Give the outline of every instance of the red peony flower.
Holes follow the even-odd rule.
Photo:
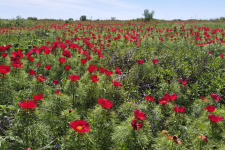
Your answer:
[[[185,87],[187,83],[187,79],[186,79],[182,82],[182,83]]]
[[[91,75],[91,79],[94,83],[95,82],[99,81],[99,78],[98,80],[97,75],[93,75],[92,77]]]
[[[133,129],[137,130],[141,128],[142,128],[143,124],[142,123],[138,124],[137,125],[137,121],[135,117],[134,120],[131,121],[131,126],[132,124]]]
[[[54,85],[58,84],[59,81],[58,80],[54,80],[53,83]]]
[[[68,70],[71,68],[71,65],[65,65],[65,69]]]
[[[117,74],[121,74],[121,73],[120,69],[115,66],[115,73]]]
[[[152,62],[156,64],[157,62],[158,64],[158,60],[156,59],[152,59]]]
[[[209,114],[208,117],[212,122],[219,122],[225,117],[214,116],[216,115]]]
[[[41,100],[45,97],[43,97],[43,93],[42,93],[38,95],[33,95],[33,100]]]
[[[0,72],[1,74],[5,74],[11,71],[10,68],[10,66],[7,66],[2,64],[1,66],[0,64]]]
[[[36,74],[38,75],[36,77],[38,81],[43,81],[41,82],[45,81],[46,77],[43,77],[43,75]]]
[[[12,66],[18,68],[24,68],[24,66],[22,66],[23,64],[24,63],[16,62],[17,63],[11,62]]]
[[[29,73],[30,75],[34,75],[36,72],[36,71],[29,69]]]
[[[139,59],[137,62],[139,63],[137,64],[141,64],[145,62],[144,61],[143,59]]]
[[[208,54],[212,54],[212,51],[208,51]]]
[[[178,80],[179,83],[182,83],[183,81],[182,77],[181,79],[180,77]]]
[[[65,58],[61,57],[59,57],[60,64],[61,63],[65,63],[66,62]]]
[[[122,84],[117,81],[112,81],[112,82],[115,86],[122,87],[124,85]]]
[[[3,57],[7,57],[8,55],[8,53],[1,53],[2,58]]]
[[[51,68],[51,66],[50,65],[46,65],[45,68],[46,70],[50,70]]]
[[[211,96],[211,98],[215,99],[215,101],[217,101],[221,99],[221,96],[217,96],[216,94],[212,93]]]
[[[220,56],[221,58],[224,57],[224,54],[221,54]]]
[[[145,96],[146,100],[151,101],[155,100],[154,99],[154,97],[150,95],[151,96]]]
[[[75,120],[74,122],[70,122],[70,127],[74,129],[76,132],[81,133],[87,132],[90,131],[91,128],[89,128],[89,123],[84,121],[85,120],[80,119],[82,120]]]
[[[87,61],[87,59],[81,59],[80,63],[81,62],[82,63],[86,63]]]
[[[207,105],[207,107],[203,109],[206,109],[210,112],[214,112],[215,111],[215,107],[210,105]]]
[[[134,112],[135,118],[142,120],[144,120],[144,119],[148,117],[146,116],[145,115],[142,111],[141,113],[137,108]]]
[[[54,92],[57,94],[62,94],[58,91],[60,90],[58,89]]]
[[[26,58],[30,61],[34,61],[36,59],[34,57],[30,57],[30,56]]]
[[[77,81],[78,80],[80,76],[78,75],[73,75],[73,74],[68,77],[73,81]]]
[[[91,64],[90,66],[89,64],[88,71],[91,73],[97,70],[98,68],[95,66]]]
[[[177,107],[177,105],[174,106],[174,111],[177,112],[183,113],[185,111],[185,107]]]
[[[107,109],[111,108],[113,106],[113,102],[103,98],[101,98],[97,100],[99,104],[103,107]]]
[[[100,73],[104,73],[108,70],[104,68],[100,68],[99,71]]]
[[[71,111],[73,110],[69,109],[69,113],[73,112]]]
[[[207,103],[208,99],[207,99],[202,95],[200,98],[204,101],[206,101]]]
[[[27,101],[23,100],[23,103],[19,102],[17,103],[24,109],[32,109],[36,107],[37,106],[35,101],[31,100],[26,102]]]

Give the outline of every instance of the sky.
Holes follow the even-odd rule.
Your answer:
[[[180,19],[184,20],[191,19],[213,19],[223,17],[225,17],[225,0],[0,0],[0,9],[1,7],[0,18],[3,19],[15,19],[17,15],[23,18],[32,17],[36,17],[39,19],[49,18],[50,19],[63,19],[65,20],[71,18],[75,20],[79,20],[81,15],[86,15],[88,19],[96,20],[97,19],[103,20],[107,19],[111,19],[111,17],[115,17],[119,20],[127,20],[145,17],[143,15],[144,10],[147,9],[151,12],[152,10],[156,11],[153,18],[167,20]]]

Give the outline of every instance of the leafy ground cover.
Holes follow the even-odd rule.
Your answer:
[[[91,21],[81,22],[77,21],[69,23],[37,21],[26,24],[14,25],[0,28],[0,83],[0,145],[1,149],[13,150],[36,149],[95,149],[100,150],[112,149],[116,150],[135,149],[223,149],[225,137],[225,109],[225,74],[224,61],[225,41],[224,22],[152,22],[148,23],[142,22],[114,21]]]

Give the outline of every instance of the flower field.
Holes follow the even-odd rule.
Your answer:
[[[18,150],[65,149],[71,150],[75,149],[94,150],[141,150],[145,149],[164,150],[185,150],[202,149],[207,150],[216,149],[220,150],[225,149],[225,57],[225,22],[191,21],[136,22],[132,21],[75,21],[67,23],[63,21],[37,21],[18,25],[0,26],[0,142],[0,150]]]

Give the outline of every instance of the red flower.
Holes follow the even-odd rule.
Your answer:
[[[94,83],[95,82],[99,81],[99,78],[98,80],[97,75],[93,75],[92,77],[91,75],[91,79]]]
[[[27,57],[29,61],[34,61],[35,60],[34,57],[29,57],[31,56]]]
[[[0,72],[1,74],[5,74],[11,71],[10,68],[10,66],[7,66],[2,64],[1,66],[0,64]]]
[[[68,58],[71,58],[71,54],[69,50],[64,50],[62,53],[62,55]]]
[[[182,77],[181,79],[180,77],[178,80],[179,83],[182,83],[183,81]]]
[[[212,51],[208,51],[208,54],[212,54]]]
[[[152,62],[156,64],[157,62],[158,64],[158,60],[156,59],[152,59]]]
[[[71,65],[65,65],[65,69],[68,70],[71,68]]]
[[[154,99],[154,97],[150,95],[151,96],[145,96],[146,100],[151,101],[155,100]]]
[[[174,111],[177,112],[183,113],[185,111],[185,107],[177,107],[177,105],[174,106]]]
[[[65,58],[61,57],[59,57],[60,64],[61,63],[65,63],[66,62]]]
[[[204,101],[206,101],[207,103],[208,99],[207,99],[202,95],[200,98]]]
[[[46,65],[45,68],[46,70],[50,70],[51,68],[51,66],[50,65]]]
[[[165,97],[163,97],[157,101],[161,104],[167,104],[169,100],[169,98]]]
[[[182,84],[183,84],[185,87],[187,83],[187,79],[185,79]]]
[[[42,100],[43,98],[43,93],[42,93],[38,95],[33,95],[33,99],[36,100]]]
[[[34,75],[36,72],[36,71],[29,69],[29,73],[30,75]]]
[[[91,73],[97,70],[98,68],[95,66],[91,64],[90,66],[89,64],[88,71]]]
[[[16,62],[17,63],[11,62],[12,66],[18,68],[24,68],[24,66],[22,66],[23,64],[24,63]]]
[[[103,98],[101,98],[97,100],[99,104],[103,107],[107,109],[111,108],[113,106],[113,102]]]
[[[17,103],[24,109],[32,109],[36,107],[37,106],[35,101],[31,100],[26,102],[27,101],[23,100],[23,103],[19,102]]]
[[[99,71],[100,73],[104,73],[108,70],[104,68],[100,68]]]
[[[214,112],[215,111],[215,107],[210,105],[207,105],[207,107],[203,109],[206,109],[210,112]]]
[[[90,131],[91,128],[89,128],[89,123],[84,121],[85,120],[80,119],[82,120],[75,120],[74,122],[70,122],[70,127],[74,129],[76,132],[81,133],[87,132]]]
[[[53,83],[54,84],[56,84],[54,85],[58,84],[59,81],[58,80],[54,80]]]
[[[7,57],[8,53],[1,53],[2,58],[3,57]]]
[[[143,124],[142,123],[138,124],[137,125],[137,121],[135,117],[134,120],[131,121],[131,126],[132,124],[133,129],[137,130],[141,128],[142,128]]]
[[[220,56],[221,58],[224,57],[224,54],[221,54]]]
[[[73,75],[73,74],[68,77],[73,81],[77,81],[78,80],[80,76],[78,75]]]
[[[38,66],[39,66],[43,63],[41,62],[35,64]]]
[[[117,74],[121,74],[121,73],[120,69],[115,66],[115,73]]]
[[[215,101],[217,101],[221,99],[221,96],[217,96],[216,94],[212,93],[211,96],[211,98],[215,99]]]
[[[32,150],[30,148],[26,148],[26,150]]]
[[[112,82],[115,86],[122,87],[124,85],[122,84],[117,81],[112,81]]]
[[[165,93],[165,97],[173,101],[174,100],[177,98],[177,95],[175,94],[170,95],[170,94]]]
[[[105,71],[105,75],[106,73],[109,77],[110,76],[113,74],[113,71],[107,71],[109,70]]]
[[[134,112],[135,118],[142,120],[144,120],[144,119],[148,117],[146,116],[145,115],[142,111],[141,113],[137,108]]]
[[[62,94],[58,91],[60,90],[58,89],[54,92],[57,94]]]
[[[80,63],[81,62],[82,63],[86,63],[87,61],[87,59],[81,59]]]
[[[43,81],[41,82],[45,81],[46,77],[43,77],[43,75],[36,74],[38,75],[36,77],[38,81]]]
[[[208,117],[211,121],[215,122],[219,122],[225,117],[214,116],[216,115],[209,114]]]
[[[144,61],[143,59],[139,59],[137,62],[139,63],[137,64],[141,64],[145,62]]]
[[[69,112],[70,113],[73,111],[70,109]]]

